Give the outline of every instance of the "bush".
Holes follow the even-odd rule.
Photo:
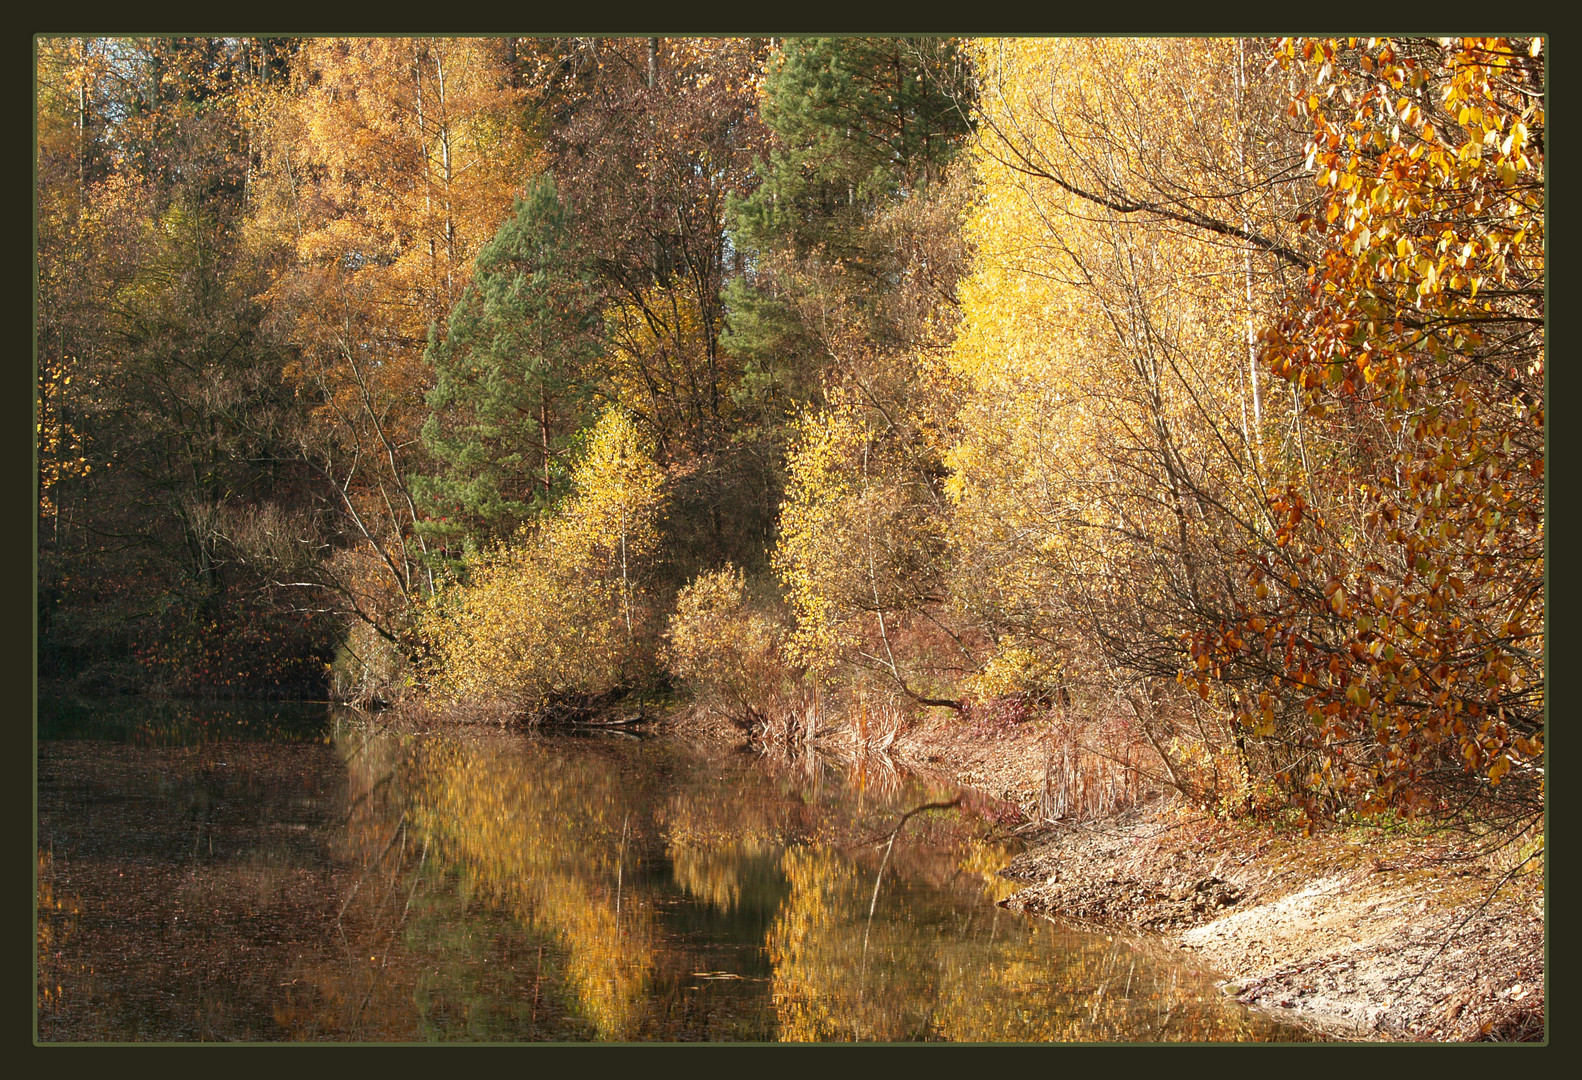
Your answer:
[[[723,569],[702,574],[678,593],[675,612],[669,620],[662,660],[668,670],[693,688],[700,704],[747,730],[765,729],[773,718],[775,702],[784,700],[803,674],[782,658],[784,628],[778,620],[749,606],[743,572],[728,563]]]
[[[642,650],[637,647],[647,614],[638,573],[655,547],[663,477],[628,418],[610,409],[590,433],[587,454],[573,475],[573,496],[538,528],[524,528],[511,541],[483,550],[468,560],[465,581],[444,589],[422,618],[420,635],[438,660],[433,687],[458,702],[503,702],[537,714],[552,702],[601,696],[619,687]]]

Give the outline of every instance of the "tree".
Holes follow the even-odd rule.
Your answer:
[[[491,42],[477,39],[389,38],[307,40],[292,61],[290,84],[272,97],[261,138],[251,226],[260,244],[277,245],[285,265],[266,294],[271,329],[295,349],[285,375],[312,411],[295,459],[337,513],[332,550],[313,573],[299,578],[367,631],[357,654],[403,648],[412,601],[433,587],[420,514],[408,479],[427,470],[421,434],[433,372],[422,362],[429,326],[445,318],[460,298],[479,250],[494,235],[532,170],[538,146],[519,119],[523,93],[505,55]]]
[[[971,99],[966,60],[959,43],[946,39],[788,39],[766,64],[760,113],[773,138],[768,158],[757,163],[758,185],[728,203],[733,244],[749,259],[727,292],[731,310],[729,346],[749,361],[744,386],[771,425],[819,394],[822,372],[842,366],[844,351],[831,346],[843,333],[886,349],[906,349],[923,337],[925,320],[942,303],[951,304],[960,262],[951,243],[960,194],[946,189],[946,177],[968,134]]]
[[[940,693],[972,660],[944,610],[950,573],[941,474],[928,475],[907,449],[932,442],[913,417],[886,425],[884,414],[837,390],[828,407],[805,418],[787,463],[790,479],[781,509],[780,536],[774,552],[774,566],[796,616],[796,628],[787,651],[800,665],[829,674],[845,665],[872,671],[916,703],[960,709],[960,702]]]
[[[974,162],[982,187],[967,226],[974,268],[960,289],[963,317],[948,363],[967,388],[949,455],[957,603],[995,644],[976,686],[981,694],[1016,692],[1046,703],[1071,695],[1096,719],[1118,714],[1158,749],[1182,789],[1207,801],[1244,787],[1249,763],[1216,706],[1181,692],[1175,680],[1188,661],[1183,631],[1215,623],[1232,602],[1226,574],[1249,537],[1274,532],[1262,508],[1270,461],[1299,452],[1301,415],[1260,385],[1248,338],[1277,308],[1281,288],[1307,260],[1284,179],[1301,166],[1301,142],[1281,128],[1280,78],[1260,72],[1247,44],[1232,40],[1025,40],[976,43],[981,105]],[[1183,766],[1189,756],[1205,766],[1200,776]]]
[[[1312,470],[1283,475],[1268,497],[1277,532],[1245,550],[1241,568],[1250,589],[1223,622],[1192,637],[1199,685],[1217,680],[1236,688],[1241,722],[1264,736],[1290,738],[1308,751],[1311,765],[1286,777],[1314,817],[1349,807],[1434,812],[1471,802],[1534,813],[1540,804],[1544,737],[1545,505],[1545,82],[1540,39],[1283,40],[1275,54],[1305,87],[1289,111],[1313,125],[1307,156],[1323,207],[1303,223],[1322,243],[1305,291],[1263,336],[1263,360],[1296,388],[1310,421]]]
[[[571,494],[554,514],[522,530],[509,542],[480,550],[468,559],[466,580],[443,591],[423,622],[422,633],[440,658],[437,687],[460,701],[505,701],[532,715],[550,707],[596,700],[620,687],[644,653],[635,643],[647,629],[643,582],[658,540],[664,478],[636,424],[615,407],[607,408],[588,435],[585,453],[573,473]]]
[[[613,322],[610,357],[614,395],[652,434],[659,454],[669,460],[710,453],[728,442],[738,365],[722,350],[723,288],[728,270],[725,207],[728,195],[745,187],[761,130],[753,115],[754,83],[764,43],[750,39],[613,39],[578,45],[591,69],[587,85],[549,140],[555,174],[609,298]]]
[[[256,294],[265,287],[268,264],[245,235],[250,95],[261,92],[272,71],[249,60],[259,44],[249,39],[60,39],[40,42],[39,363],[42,507],[49,516],[41,537],[43,668],[62,677],[80,672],[101,687],[235,692],[240,669],[256,692],[276,689],[270,665],[292,665],[323,648],[312,614],[293,610],[255,558],[261,520],[300,522],[311,515],[310,500],[280,479],[273,464],[287,443],[296,410],[278,375],[283,359],[264,329]],[[158,638],[171,638],[167,661],[153,662],[150,646]]]
[[[741,395],[755,438],[785,454],[787,479],[772,563],[798,620],[790,642],[800,662],[829,674],[869,671],[915,701],[956,706],[943,689],[964,661],[944,611],[945,524],[939,430],[949,422],[950,381],[930,354],[946,344],[954,315],[954,286],[964,262],[958,230],[967,185],[950,181],[950,167],[969,132],[966,65],[957,42],[931,39],[794,39],[785,43],[767,63],[760,111],[774,137],[756,188],[730,202],[733,242],[743,249],[747,270],[732,282],[729,346],[747,359]]]
[[[970,101],[966,62],[958,42],[950,39],[868,38],[795,38],[787,40],[767,62],[762,95],[763,123],[776,136],[767,161],[759,164],[760,183],[751,194],[734,200],[731,213],[739,244],[752,251],[789,247],[802,256],[821,249],[829,260],[849,258],[860,264],[872,257],[861,230],[875,211],[941,182],[969,130]]]
[[[765,135],[756,115],[756,88],[767,43],[759,39],[584,39],[554,44],[557,94],[546,106],[555,119],[547,141],[556,178],[606,297],[609,335],[603,393],[623,406],[654,440],[656,456],[675,476],[667,527],[665,580],[671,589],[726,560],[759,569],[771,538],[777,489],[776,458],[746,432],[743,359],[724,346],[726,324],[725,283],[740,270],[741,257],[728,240],[725,203],[753,183],[751,165]]]
[[[426,401],[433,413],[422,429],[424,444],[442,471],[433,476],[415,475],[410,483],[428,516],[422,528],[446,547],[461,539],[473,544],[509,535],[535,512],[552,505],[564,490],[568,470],[564,457],[584,424],[583,414],[596,379],[593,363],[601,350],[602,306],[590,273],[572,243],[571,228],[552,179],[547,173],[531,186],[493,240],[479,251],[473,281],[453,310],[446,338],[432,340],[424,358],[437,374]]]

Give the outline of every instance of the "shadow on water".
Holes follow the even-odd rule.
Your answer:
[[[336,710],[322,702],[228,700],[207,701],[155,698],[94,699],[75,697],[62,697],[40,701],[38,713],[38,736],[41,740],[80,739],[123,743],[141,746],[192,746],[214,741],[257,740],[285,742],[323,739]]]
[[[1207,976],[1132,941],[1062,928],[994,907],[1006,886],[994,873],[1013,853],[985,817],[955,809],[921,812],[896,829],[906,811],[959,794],[897,773],[826,759],[771,760],[663,739],[413,731],[351,713],[271,704],[251,708],[109,702],[41,719],[39,806],[39,1035],[43,1040],[666,1041],[1236,1041],[1301,1037],[1221,996]]]

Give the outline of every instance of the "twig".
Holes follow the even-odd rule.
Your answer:
[[[1482,912],[1490,903],[1500,888],[1512,878],[1521,867],[1544,852],[1542,847],[1533,852],[1510,868],[1490,890],[1482,902],[1464,917],[1450,932],[1445,939],[1407,982],[1405,986],[1386,1009],[1382,1011],[1373,1026],[1373,1030],[1379,1030],[1388,1014],[1395,1009],[1407,992],[1447,947],[1456,934],[1474,917]]]
[[[948,801],[922,804],[903,814],[888,836],[885,853],[877,874],[864,934],[861,967],[861,971],[865,973],[866,961],[872,919],[874,915],[883,874],[892,850],[894,842],[901,829],[911,817],[926,810],[955,808],[961,804],[963,797],[959,795]]]

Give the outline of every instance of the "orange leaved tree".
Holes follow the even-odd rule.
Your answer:
[[[1285,40],[1277,48],[1278,62],[1305,74],[1308,88],[1290,110],[1312,122],[1309,163],[1324,200],[1322,212],[1302,224],[1323,241],[1304,296],[1264,333],[1262,359],[1303,394],[1308,421],[1300,469],[1291,469],[1268,502],[1278,528],[1242,553],[1247,586],[1227,619],[1190,637],[1200,692],[1234,687],[1243,725],[1303,751],[1284,778],[1314,816],[1349,806],[1433,812],[1494,797],[1523,809],[1540,799],[1544,740],[1545,512],[1545,76],[1540,39],[1469,38],[1436,40]]]

